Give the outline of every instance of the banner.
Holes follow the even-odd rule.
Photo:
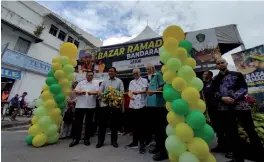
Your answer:
[[[241,72],[244,76],[248,85],[249,92],[249,96],[250,95],[255,98],[261,107],[262,111],[264,111],[264,45],[262,45],[233,54],[232,55],[237,71]]]
[[[196,61],[197,65],[195,71],[203,71],[215,69],[215,60],[219,58],[221,58],[221,54],[220,49],[218,45],[217,37],[215,31],[215,29],[204,29],[206,30],[201,30],[192,32],[188,32],[186,35],[186,39],[192,42],[192,49],[190,53],[190,54]]]

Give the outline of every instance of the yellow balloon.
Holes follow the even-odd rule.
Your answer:
[[[61,115],[61,110],[59,108],[56,108],[52,109],[49,113],[49,114],[53,120],[54,122],[55,118],[56,118]]]
[[[169,124],[171,124],[174,128],[177,124],[182,123],[184,122],[184,117],[180,116],[176,114],[172,111],[171,111],[169,112],[168,112],[167,116],[167,120]]]
[[[209,154],[207,158],[204,162],[217,162],[215,157],[210,153]]]
[[[70,58],[68,59],[72,59],[76,57],[78,53],[78,50],[75,44],[67,42],[65,43],[63,43],[60,48],[60,55],[62,56],[66,56]]]
[[[60,62],[60,58],[61,57],[57,56],[52,59],[52,63],[59,63]]]
[[[165,50],[169,52],[169,53],[173,53],[177,50],[179,43],[177,40],[172,37],[170,37],[165,40],[163,45]]]
[[[38,134],[42,132],[42,130],[39,126],[38,124],[35,124],[31,126],[28,131],[28,135],[32,136],[36,136]]]
[[[169,157],[169,161],[172,162],[178,162],[178,156],[177,156],[170,154],[167,156]]]
[[[76,67],[77,65],[77,61],[74,59],[70,59],[70,62],[73,67]]]
[[[54,109],[56,105],[55,101],[52,99],[50,99],[44,102],[44,107],[49,110]]]
[[[63,70],[56,70],[56,73],[55,71],[54,76],[57,77],[55,78],[59,80],[66,77],[66,75]]]
[[[32,145],[35,147],[40,147],[44,145],[47,141],[47,136],[43,133],[41,133],[37,135],[33,138]]]
[[[161,69],[162,73],[165,73],[168,69],[167,65],[163,65]]]
[[[175,52],[174,54],[173,52],[173,56],[177,58],[182,62],[185,62],[187,58],[187,53],[186,49],[185,49],[181,47],[177,48],[177,50]]]
[[[69,88],[65,88],[64,90],[63,88],[63,92],[65,96],[70,96],[71,92],[72,92]]]
[[[187,87],[187,82],[181,77],[177,77],[173,79],[172,83],[172,87],[176,90],[180,92],[185,88]]]
[[[163,78],[164,82],[169,83],[167,84],[171,84],[174,77],[176,77],[176,72],[168,70],[164,72],[166,73],[163,74]]]
[[[73,74],[69,74],[67,77],[69,81],[73,81],[74,79],[74,75]]]
[[[183,30],[178,26],[172,25],[173,26],[168,26],[163,32],[163,33],[162,37],[164,41],[169,37],[173,37],[174,38],[180,42],[180,41],[185,39],[185,34]]]
[[[45,83],[42,87],[43,92],[44,91],[48,91],[49,90],[49,86],[46,84]]]
[[[209,149],[208,145],[203,139],[196,137],[194,138],[193,139],[193,140],[188,143],[187,148],[188,146],[188,151],[194,154],[200,161],[204,161],[208,158],[209,154]]]
[[[59,116],[56,117],[58,118],[55,118],[53,122],[58,125],[60,125],[63,119],[61,115]]]
[[[198,110],[202,113],[204,113],[206,110],[206,106],[205,102],[201,99],[198,99],[197,102],[193,103],[190,104],[191,110]]]
[[[70,81],[66,78],[62,78],[64,79],[59,80],[59,84],[63,87],[69,87],[69,85]]]
[[[41,98],[45,101],[46,101],[53,98],[53,96],[51,92],[49,91],[45,91],[41,94]]]
[[[196,89],[192,87],[188,87],[184,89],[181,94],[182,99],[183,99],[188,102],[188,103],[192,105],[193,104],[199,100],[200,98],[200,94],[197,89]]]
[[[195,59],[191,58],[187,58],[185,62],[185,65],[187,65],[193,68],[194,70],[196,66],[196,62]]]
[[[37,124],[38,120],[39,119],[35,116],[34,115],[31,121],[31,123],[34,124],[32,125]]]
[[[62,69],[62,65],[60,63],[54,62],[56,63],[52,63],[52,65],[51,65],[53,70],[56,70],[54,71]]]
[[[177,125],[176,128],[176,136],[183,142],[187,143],[191,141],[194,137],[194,133],[192,129],[188,124],[184,123],[181,123]]]
[[[168,111],[172,111],[172,109],[171,102],[166,102],[166,105],[165,106]]]

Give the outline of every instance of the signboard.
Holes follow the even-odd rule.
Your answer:
[[[264,111],[264,45],[262,45],[246,50],[233,54],[232,55],[237,71],[241,72],[244,76],[248,85],[249,95],[250,95],[255,98],[260,105],[262,110]]]
[[[7,49],[6,50],[2,58],[2,62],[11,65],[28,70],[42,74],[43,74],[47,75],[49,70],[51,69],[51,64],[44,62],[40,60],[34,58],[21,53]]]
[[[191,56],[196,60],[197,64],[195,71],[203,71],[215,69],[215,60],[219,58],[221,58],[221,54],[220,49],[218,45],[217,37],[215,31],[215,29],[204,29],[206,30],[201,30],[192,32],[188,32],[186,35],[186,39],[190,41],[191,42],[193,47],[190,53]]]
[[[13,79],[17,80],[21,80],[21,71],[19,71],[3,67],[1,67],[1,77]]]

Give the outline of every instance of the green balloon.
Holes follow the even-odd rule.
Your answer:
[[[192,153],[187,151],[183,153],[179,156],[179,162],[200,162],[200,160]]]
[[[167,62],[168,69],[172,71],[176,71],[175,72],[179,70],[182,65],[181,61],[179,59],[175,58],[170,58]]]
[[[32,142],[34,137],[32,136],[27,135],[25,140],[28,145],[32,145]]]
[[[70,74],[74,72],[74,69],[72,65],[68,64],[63,66],[63,70],[65,74]]]
[[[205,116],[198,110],[194,110],[192,111],[187,114],[185,120],[186,118],[186,123],[192,128],[195,130],[197,130],[201,129],[205,126],[206,122]]]
[[[58,84],[52,84],[50,87],[50,92],[54,94],[57,94],[61,92],[61,86]]]
[[[189,105],[185,100],[181,99],[177,99],[173,101],[172,100],[171,107],[172,105],[172,110],[178,115],[183,116],[187,114],[188,114],[190,108]]]
[[[187,58],[192,58],[190,54],[187,54]]]
[[[47,136],[51,136],[57,132],[58,130],[58,126],[55,124],[50,124],[44,131],[44,132]]]
[[[201,91],[203,88],[203,81],[197,77],[193,77],[188,83],[189,86],[195,88],[199,91]]]
[[[199,130],[194,131],[195,137],[197,137],[202,138],[206,143],[207,141],[207,143],[209,146],[215,137],[215,133],[213,129],[210,125],[206,124],[205,124],[203,128]]]
[[[171,58],[171,57],[170,53],[169,53],[165,50],[163,46],[159,48],[159,53],[161,62],[165,64],[166,64],[169,58]]]
[[[169,88],[172,88],[172,85],[170,84],[166,84],[163,86],[163,90],[165,90]]]
[[[61,103],[58,105],[61,110],[63,110],[66,106],[66,102],[62,102],[64,103]]]
[[[39,107],[34,111],[34,115],[39,118],[43,117],[41,116],[46,116],[48,113],[46,109],[42,106]]]
[[[188,81],[193,78],[193,74],[194,72],[192,68],[189,66],[185,65],[181,67],[178,71],[177,76],[184,78],[187,82]]]
[[[49,77],[46,79],[46,83],[49,87],[50,86],[53,84],[55,84],[59,82],[53,77]]]
[[[168,136],[165,142],[165,146],[169,154],[174,155],[179,155],[186,151],[187,150],[187,146],[186,144],[181,142],[181,141],[177,136],[173,135],[169,136]]]
[[[54,99],[56,102],[58,104],[64,101],[65,99],[65,95],[62,93],[60,93],[56,95],[55,94]]]
[[[38,121],[39,126],[44,129],[47,129],[52,123],[52,118],[49,116],[42,116]]]
[[[48,73],[48,77],[54,77],[55,71],[51,69]]]
[[[38,99],[36,102],[36,106],[39,107],[43,105],[44,105],[44,101],[42,99]]]
[[[69,81],[73,81],[74,79],[74,75],[73,74],[69,74],[67,77]]]
[[[175,135],[176,131],[175,133],[175,129],[172,125],[168,124],[166,128],[166,132],[167,136],[174,135]]]
[[[192,43],[190,41],[186,40],[182,40],[181,42],[180,40],[179,47],[185,48],[183,49],[187,49],[185,50],[189,53],[191,51],[192,47]]]
[[[180,92],[177,91],[172,88],[165,88],[167,89],[163,90],[163,97],[166,101],[171,102],[176,99],[180,98],[181,96]]]
[[[70,64],[70,61],[68,57],[66,56],[61,56],[60,58],[60,62],[63,66],[64,65]]]
[[[56,133],[52,134],[54,135],[48,136],[47,141],[48,144],[53,144],[57,142],[59,138],[59,134],[57,131]]]

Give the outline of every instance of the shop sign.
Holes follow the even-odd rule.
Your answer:
[[[21,71],[19,71],[15,70],[2,67],[1,68],[1,77],[13,79],[17,80],[21,80]]]

